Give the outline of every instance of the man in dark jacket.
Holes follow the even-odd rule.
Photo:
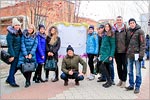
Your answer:
[[[149,60],[149,44],[150,46],[149,34],[147,34],[146,37],[146,59]]]
[[[63,73],[61,75],[61,79],[65,80],[64,81],[64,86],[67,86],[68,84],[68,78],[73,79],[75,79],[75,84],[78,85],[79,85],[79,81],[83,80],[84,79],[84,75],[86,72],[87,66],[84,60],[79,56],[75,54],[74,53],[74,49],[69,45],[67,48],[67,54],[65,58],[63,59],[62,63],[62,67],[61,69]],[[79,62],[82,66],[83,64],[83,68],[82,72],[79,72]]]
[[[140,87],[142,82],[141,71],[141,65],[140,67],[141,62],[143,59],[145,51],[145,42],[144,33],[140,26],[138,24],[137,25],[135,20],[136,19],[132,18],[129,20],[129,24],[130,28],[129,26],[128,36],[130,37],[129,44],[127,49],[128,65],[129,69],[128,67],[129,79],[129,86],[125,88],[127,89],[125,90],[130,90],[134,90],[134,91],[134,93],[139,93],[140,91]],[[135,63],[136,73],[136,79],[134,83],[134,81],[133,64],[134,63]],[[134,85],[135,87],[135,91],[134,89]]]
[[[116,40],[116,44],[115,57],[116,62],[117,66],[117,70],[120,81],[119,82],[117,85],[117,86],[121,86],[119,87],[124,88],[125,86],[126,81],[127,77],[127,62],[126,55],[127,41],[127,37],[126,26],[123,22],[123,18],[120,16],[119,15],[116,19],[116,24],[114,26],[115,36]]]

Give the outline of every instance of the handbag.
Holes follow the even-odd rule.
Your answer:
[[[47,70],[54,71],[57,69],[56,61],[53,57],[53,59],[47,59],[44,67],[46,71]]]
[[[23,73],[28,72],[34,72],[36,68],[36,65],[33,61],[32,63],[30,59],[27,60],[27,58],[24,63],[22,65],[22,71]]]
[[[9,58],[11,57],[9,53],[4,50],[1,50],[1,60],[7,64],[11,64],[11,62],[9,62]]]

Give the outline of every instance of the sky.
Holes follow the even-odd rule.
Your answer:
[[[111,19],[115,18],[114,19],[119,15],[121,15],[124,19],[124,21],[128,21],[130,18],[134,18],[138,21],[140,21],[140,14],[143,13],[148,13],[148,4],[145,0],[144,2],[142,1],[92,1],[88,0],[90,1],[81,1],[80,9],[79,12],[79,16],[86,17],[90,18],[96,21],[100,20],[101,19]]]

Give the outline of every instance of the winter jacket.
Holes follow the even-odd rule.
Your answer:
[[[36,57],[37,63],[45,63],[46,59],[46,34],[42,34],[39,32],[37,32],[38,44],[36,53]],[[42,56],[44,56],[44,59],[42,59]]]
[[[138,25],[135,25],[137,26],[133,29],[129,28],[128,33],[129,39],[130,37],[129,44],[127,50],[127,54],[128,58],[134,58],[134,54],[139,53],[139,57],[142,59],[144,57],[145,49],[145,44],[144,31],[140,29],[142,28]]]
[[[118,53],[126,53],[127,45],[127,39],[128,41],[127,36],[127,30],[125,25],[123,24],[122,28],[119,30],[117,26],[117,24],[115,24],[114,27],[115,31],[114,29],[115,34],[116,44],[116,48],[115,52]]]
[[[93,32],[92,34],[88,33],[87,37],[86,46],[86,53],[89,54],[96,54],[97,56],[98,52],[98,37],[97,33]]]
[[[77,71],[78,73],[79,69],[79,63],[84,66],[83,67],[82,73],[86,74],[84,73],[86,73],[87,66],[84,60],[79,56],[74,54],[74,55],[75,56],[71,57],[67,55],[66,55],[64,59],[63,57],[62,65],[62,69],[61,67],[62,72],[66,73],[67,75],[72,68],[73,71]]]
[[[27,30],[24,30],[23,33],[23,35],[21,39],[21,51],[19,55],[19,58],[18,65],[16,66],[20,67],[20,65],[24,63],[26,59],[25,60],[25,56],[29,55],[30,53],[32,55],[32,59],[31,57],[30,62],[35,62],[36,64],[36,51],[38,42],[36,34],[34,34],[30,36]]]
[[[109,62],[109,57],[114,57],[115,49],[115,38],[113,37],[108,36],[104,34],[102,38],[102,41],[100,49],[100,61]]]
[[[19,55],[21,47],[21,39],[22,35],[17,35],[18,33],[19,32],[15,30],[12,26],[8,26],[7,29],[8,33],[6,38],[8,46],[8,53],[9,53],[11,57],[19,57]],[[21,31],[20,29],[19,31]]]
[[[54,42],[54,45],[49,44],[49,43],[51,39],[51,37],[49,36],[47,36],[46,43],[46,51],[47,53],[46,54],[48,54],[48,52],[51,52],[55,55],[53,56],[56,60],[57,62],[58,60],[58,51],[60,47],[61,43],[61,41],[59,37],[57,37],[57,40],[55,44]],[[48,55],[47,55],[47,59],[49,59]]]

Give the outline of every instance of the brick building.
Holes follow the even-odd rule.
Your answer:
[[[76,18],[75,17],[75,4],[66,0],[38,0],[33,2],[30,0],[25,0],[21,2],[13,2],[13,5],[11,5],[7,4],[7,5],[1,8],[0,9],[0,18],[1,16],[0,25],[0,34],[6,34],[6,27],[9,25],[11,25],[11,22],[12,18],[17,16],[20,21],[21,21],[23,30],[25,28],[26,28],[28,23],[32,23],[37,27],[39,23],[45,24],[46,28],[48,29],[53,23],[58,22],[74,22]],[[95,25],[98,23],[95,21],[91,20],[87,18],[78,18],[78,22],[86,22],[86,23]]]

